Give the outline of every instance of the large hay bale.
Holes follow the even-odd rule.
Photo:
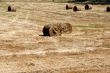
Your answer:
[[[11,12],[16,12],[16,9],[14,7],[10,6],[8,6],[8,11]]]
[[[81,11],[81,9],[76,6],[74,6],[73,9],[73,11]]]
[[[43,28],[43,32],[44,36],[61,36],[62,33],[71,33],[72,32],[72,28],[71,24],[67,23],[55,23],[57,24],[53,24],[45,25]]]
[[[74,7],[66,5],[66,10],[71,9]]]
[[[106,11],[109,12],[110,12],[110,7],[108,6],[107,5]]]
[[[90,5],[86,4],[85,6],[85,10],[87,10],[92,9],[92,5]]]

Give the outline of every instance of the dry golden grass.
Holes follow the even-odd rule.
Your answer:
[[[0,5],[0,57],[0,73],[45,73],[96,73],[105,73],[110,72],[109,67],[110,69],[110,24],[110,14],[104,10],[106,10],[106,5],[94,5],[92,10],[87,11],[84,9],[84,5],[73,4],[69,4],[73,6],[76,5],[81,8],[82,8],[82,11],[78,12],[73,12],[73,10],[66,10],[64,6],[68,3],[45,3],[25,2],[1,2]],[[42,31],[44,25],[56,23],[68,23],[72,24],[72,26],[73,30],[71,34],[63,34],[62,36],[50,37],[44,37]],[[16,7],[17,11],[17,12],[10,13],[12,12],[7,12],[7,7],[8,5],[12,5]]]

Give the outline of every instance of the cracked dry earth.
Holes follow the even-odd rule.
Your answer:
[[[94,5],[92,10],[86,11],[84,10],[84,6],[82,5],[77,5],[82,8],[82,11],[78,12],[74,12],[71,10],[65,10],[65,7],[66,3],[45,3],[25,2],[0,2],[0,73],[110,73],[110,13],[106,12],[105,11],[106,6],[102,5]],[[63,34],[62,36],[50,37],[44,37],[42,31],[43,26],[46,24],[52,23],[56,23],[57,22],[68,22],[72,24],[73,32],[70,34]],[[17,11],[18,12],[7,12],[7,7],[8,5],[12,5],[16,7]],[[76,4],[70,4],[74,6]]]

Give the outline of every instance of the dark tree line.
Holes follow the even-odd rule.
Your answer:
[[[70,0],[68,1],[79,2],[83,2],[87,1],[94,2],[110,2],[110,0]]]

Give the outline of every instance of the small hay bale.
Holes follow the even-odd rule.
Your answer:
[[[68,10],[68,5],[66,5],[66,10]]]
[[[11,11],[11,6],[8,6],[8,11]]]
[[[8,6],[8,11],[11,12],[16,12],[16,9],[14,7]]]
[[[110,12],[110,7],[108,6],[107,5],[106,11],[109,12]]]
[[[80,9],[76,6],[74,6],[73,9],[73,11],[81,11],[81,9]]]
[[[85,6],[85,10],[93,9],[92,8],[92,6],[87,4]]]
[[[71,9],[74,7],[66,5],[66,10]]]
[[[61,34],[66,33],[71,33],[72,32],[72,28],[71,24],[67,23],[55,23],[57,24],[53,24],[45,25],[43,28],[43,32],[44,36],[61,36]]]
[[[77,11],[78,10],[77,6],[74,6],[73,9],[75,11]]]

